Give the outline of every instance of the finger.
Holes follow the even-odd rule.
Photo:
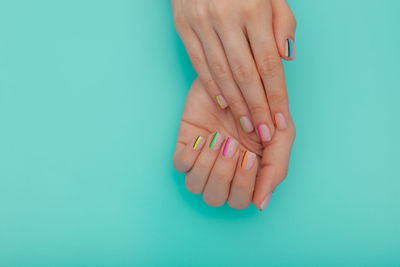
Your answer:
[[[216,207],[221,206],[225,203],[228,197],[231,183],[235,172],[235,169],[239,153],[238,148],[238,142],[229,136],[225,142],[224,146],[221,150],[217,159],[211,172],[203,193],[203,199],[208,205]]]
[[[254,127],[246,104],[241,92],[233,78],[222,44],[217,34],[213,28],[204,26],[200,27],[197,25],[192,25],[199,37],[202,43],[210,70],[211,74],[221,90],[232,112],[236,119],[236,123],[242,128],[245,133],[249,133],[253,131]]]
[[[264,149],[263,156],[261,160],[261,168],[257,175],[255,189],[253,199],[254,204],[260,211],[264,210],[267,206],[272,194],[275,189],[285,178],[287,174],[291,150],[295,136],[295,127],[290,117],[287,129],[284,131],[277,131],[272,142]]]
[[[210,96],[216,103],[220,108],[225,109],[228,105],[221,91],[211,75],[203,49],[200,40],[190,27],[184,27],[180,26],[177,30],[181,38],[190,59],[193,67],[195,70]]]
[[[286,60],[295,60],[295,48],[294,44],[296,27],[296,21],[294,16],[288,4],[285,0],[272,0],[273,26],[274,33],[280,56]]]
[[[273,123],[264,88],[257,70],[248,42],[244,33],[239,28],[231,29],[217,27],[217,30],[225,49],[230,66],[234,77],[249,108],[251,115],[256,126],[261,140],[264,144],[270,141],[274,133],[275,128]]]
[[[204,137],[200,136],[198,136],[194,138],[188,144],[178,143],[177,144],[175,152],[173,158],[173,165],[175,169],[176,170],[181,173],[185,173],[191,169],[201,150],[204,145],[205,141],[206,141]]]
[[[244,209],[251,205],[252,201],[257,169],[258,169],[258,162],[256,154],[252,152],[248,151],[244,151],[240,156],[236,166],[236,170],[231,186],[230,193],[228,199],[228,203],[232,208],[237,209]]]
[[[224,140],[223,136],[217,132],[208,137],[204,148],[200,153],[196,161],[191,169],[186,175],[185,184],[188,190],[189,191],[195,194],[200,194],[202,193],[212,168],[217,158],[222,144]]]
[[[247,26],[247,30],[250,42],[258,68],[258,72],[259,72],[263,82],[267,97],[271,113],[274,118],[275,125],[277,129],[285,129],[287,125],[287,118],[290,117],[288,105],[288,98],[286,90],[286,86],[283,67],[276,45],[271,25],[267,19],[261,19],[256,21],[251,19]]]

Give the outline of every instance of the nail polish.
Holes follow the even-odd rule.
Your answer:
[[[223,142],[223,137],[220,133],[216,132],[214,135],[209,147],[211,150],[215,151],[219,150],[221,145]]]
[[[254,163],[256,159],[256,154],[252,152],[246,151],[244,155],[243,156],[242,162],[241,164],[241,168],[246,170],[250,170]]]
[[[205,140],[204,139],[202,136],[198,136],[195,140],[193,147],[193,150],[196,151],[197,151],[201,149],[203,145]]]
[[[285,117],[282,113],[276,113],[275,116],[275,123],[277,128],[280,129],[286,129],[287,127],[287,125]]]
[[[286,44],[286,49],[287,53],[286,57],[287,56],[289,60],[294,60],[295,56],[294,41],[292,39],[288,38]]]
[[[226,140],[223,152],[223,156],[227,158],[231,158],[235,153],[238,145],[237,141],[230,137]]]
[[[240,116],[240,123],[242,128],[245,133],[249,133],[253,131],[254,129],[253,125],[252,124],[250,119],[246,116],[242,116],[241,118]]]
[[[268,194],[265,198],[260,207],[260,211],[266,210],[265,209],[267,206],[270,200],[272,193],[272,192]]]
[[[258,131],[260,138],[262,142],[269,142],[271,140],[271,136],[268,126],[264,124],[260,124],[262,125],[258,125]]]
[[[225,99],[222,95],[218,95],[217,97],[216,95],[216,99],[221,109],[225,109],[227,107],[227,103]]]

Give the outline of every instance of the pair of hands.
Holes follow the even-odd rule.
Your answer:
[[[227,199],[230,206],[237,209],[242,209],[254,202],[255,206],[261,210],[265,208],[274,189],[286,176],[291,147],[295,136],[295,129],[289,113],[285,81],[281,57],[287,60],[294,60],[294,35],[296,23],[289,7],[284,0],[172,0],[175,24],[200,79],[195,81],[188,96],[182,118],[174,160],[174,167],[181,172],[187,172],[186,179],[187,188],[194,193],[203,193],[204,201],[212,206],[221,206]],[[224,110],[228,105],[230,109]]]
[[[244,133],[251,133],[256,129],[263,143],[269,142],[273,137],[276,127],[285,128],[289,116],[288,101],[283,67],[281,59],[294,60],[294,36],[296,28],[296,22],[290,8],[284,0],[171,0],[175,27],[185,46],[193,66],[213,101],[223,109],[229,106],[237,122],[241,124]]]

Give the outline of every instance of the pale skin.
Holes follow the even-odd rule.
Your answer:
[[[183,42],[194,67],[213,104],[224,109],[229,106],[233,116],[234,124],[242,125],[240,129],[245,135],[239,137],[250,139],[244,143],[255,142],[254,131],[265,147],[272,140],[277,128],[277,117],[283,128],[290,120],[284,73],[281,58],[288,60],[294,60],[294,36],[296,28],[296,21],[289,6],[284,0],[171,0],[175,26],[177,31]]]
[[[203,199],[208,205],[217,207],[222,205],[227,201],[232,208],[239,209],[244,209],[253,203],[260,211],[265,209],[274,190],[286,177],[291,149],[295,136],[295,128],[291,117],[287,117],[287,125],[285,129],[277,129],[273,139],[267,144],[262,144],[254,132],[244,138],[241,134],[242,130],[238,125],[234,114],[231,110],[223,110],[217,107],[200,80],[196,79],[188,94],[182,116],[173,160],[174,168],[181,173],[186,173],[185,182],[187,188],[190,192],[203,195]],[[219,132],[220,144],[214,143],[214,149],[210,148],[215,132]],[[252,165],[247,166],[253,152],[256,159]],[[236,149],[225,149],[228,137],[230,137],[228,148],[236,147]],[[243,166],[243,157],[248,150],[247,159]],[[198,136],[202,137],[198,143]]]

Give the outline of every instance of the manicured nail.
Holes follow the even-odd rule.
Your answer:
[[[256,159],[256,154],[252,152],[246,151],[243,157],[241,165],[241,168],[246,170],[250,170],[254,163]]]
[[[198,136],[195,140],[193,147],[193,150],[196,151],[200,150],[204,144],[205,140],[202,136]]]
[[[271,140],[271,136],[268,126],[264,124],[262,124],[258,126],[258,131],[260,138],[262,142],[267,142]]]
[[[262,203],[260,207],[260,211],[266,210],[265,209],[267,206],[270,200],[272,193],[272,192],[268,194]]]
[[[253,125],[252,124],[250,119],[246,116],[242,116],[241,118],[240,116],[240,123],[242,128],[245,133],[249,133],[253,131],[254,129]]]
[[[287,39],[286,46],[287,55],[286,55],[289,59],[290,60],[294,60],[295,58],[295,51],[294,42],[291,38]]]
[[[231,158],[235,153],[238,145],[237,141],[230,137],[227,138],[223,152],[223,156],[229,158]]]
[[[209,147],[214,151],[215,151],[219,150],[221,145],[223,142],[223,136],[217,132],[214,135]]]
[[[276,113],[275,116],[275,123],[277,128],[280,129],[285,129],[287,128],[287,124],[284,116],[282,113]]]
[[[227,103],[225,99],[222,95],[217,95],[219,96],[216,96],[217,101],[221,109],[225,109],[227,107]]]

